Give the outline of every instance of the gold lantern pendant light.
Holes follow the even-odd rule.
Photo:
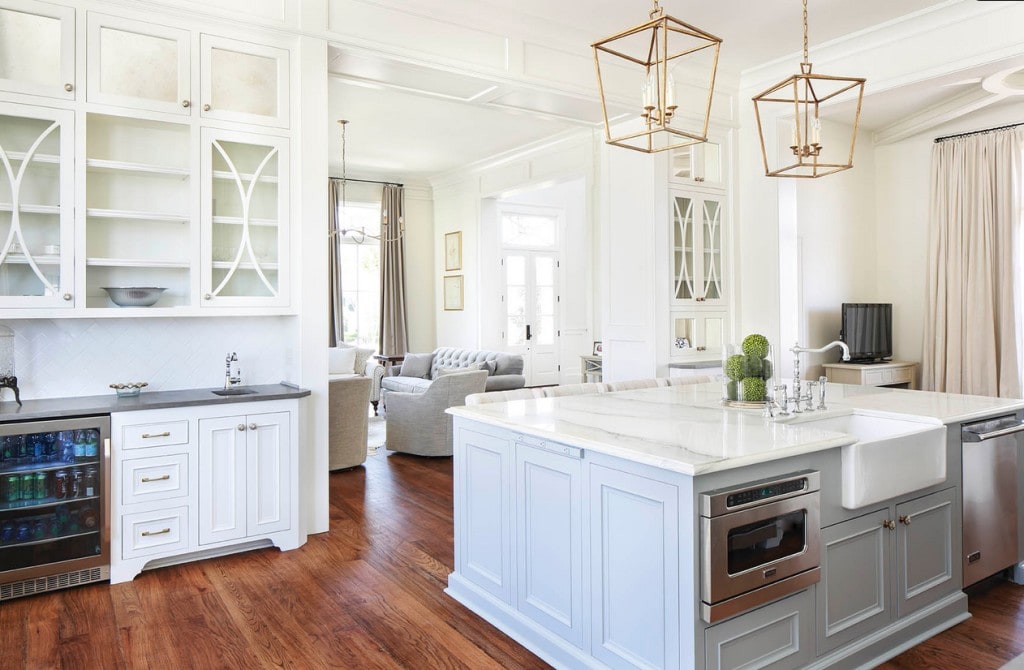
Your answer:
[[[812,66],[808,58],[808,41],[807,0],[803,0],[803,61],[800,65],[800,73],[786,79],[753,98],[760,142],[766,175],[772,177],[816,178],[851,168],[865,82],[864,78],[830,76],[812,73]],[[828,152],[823,142],[820,112],[821,106],[852,90],[856,90],[856,106],[851,123],[845,123],[836,115],[835,133],[829,140]],[[778,165],[773,169],[770,165],[763,126],[762,110],[777,110],[777,113],[767,113],[765,119],[770,122],[792,113],[793,120],[788,133],[788,151],[780,146],[773,154],[779,154]],[[852,128],[848,144],[844,140],[841,128]],[[842,151],[848,146],[849,150],[842,163]],[[844,99],[851,99],[852,93]]]
[[[651,153],[680,148],[706,141],[721,39],[664,13],[657,0],[653,0],[653,7],[646,22],[592,44],[598,80],[607,143],[646,153]],[[613,136],[606,96],[614,87],[610,82],[630,81],[640,81],[639,120],[621,135]],[[695,86],[697,93],[676,96],[676,84],[671,69],[681,66],[685,57],[686,73],[699,82],[706,78],[708,82],[706,92]]]

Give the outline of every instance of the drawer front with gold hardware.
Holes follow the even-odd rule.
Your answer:
[[[122,519],[122,558],[125,559],[159,553],[171,553],[187,549],[188,543],[188,507],[183,507],[126,515]]]
[[[130,425],[124,426],[123,433],[122,448],[126,450],[133,449],[183,444],[188,444],[188,420],[182,420],[148,424]]]
[[[127,505],[154,500],[172,499],[188,495],[188,454],[173,454],[173,455],[136,459],[130,459],[123,461],[121,469],[121,480],[122,504]]]

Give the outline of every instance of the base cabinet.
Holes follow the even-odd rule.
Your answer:
[[[814,590],[810,589],[709,628],[705,632],[705,670],[737,670],[744,668],[775,669],[803,667],[813,661],[815,654],[813,635],[815,616]]]
[[[960,565],[953,557],[959,556],[959,534],[952,530],[957,526],[957,493],[954,487],[892,506],[822,529],[822,576],[817,588],[818,626],[817,637],[819,654],[829,652],[961,589]]]
[[[298,404],[293,399],[214,406],[202,406],[112,414],[112,530],[111,583],[129,581],[146,567],[202,558],[207,551],[221,553],[235,546],[252,546],[253,541],[268,541],[284,550],[300,546],[297,518],[297,458],[295,450]]]

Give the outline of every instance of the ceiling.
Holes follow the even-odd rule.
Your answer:
[[[331,120],[331,174],[341,175],[341,138],[335,119],[348,118],[346,149],[348,175],[374,179],[424,180],[562,134],[600,126],[600,105],[595,99],[553,91],[530,85],[400,61],[338,45],[331,49],[329,103]],[[542,0],[378,0],[402,10],[518,36],[576,46],[589,58],[591,42],[646,20],[648,7],[641,2],[618,0],[589,0],[584,9],[579,2],[554,3]],[[797,65],[802,36],[801,5],[794,0],[718,0],[710,2],[663,0],[665,12],[723,38],[719,72],[738,77],[740,72],[772,61],[792,57]],[[815,46],[952,1],[948,0],[813,0],[808,18],[812,59]],[[861,127],[879,130],[924,108],[981,88],[981,80],[1001,68],[992,66],[865,97]],[[1000,64],[1024,66],[1024,61]]]

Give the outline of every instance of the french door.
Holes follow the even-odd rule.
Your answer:
[[[506,323],[504,335],[506,352],[522,354],[524,361],[524,371],[527,387],[559,384],[558,323],[558,275],[559,259],[556,251],[506,251],[504,258]]]

